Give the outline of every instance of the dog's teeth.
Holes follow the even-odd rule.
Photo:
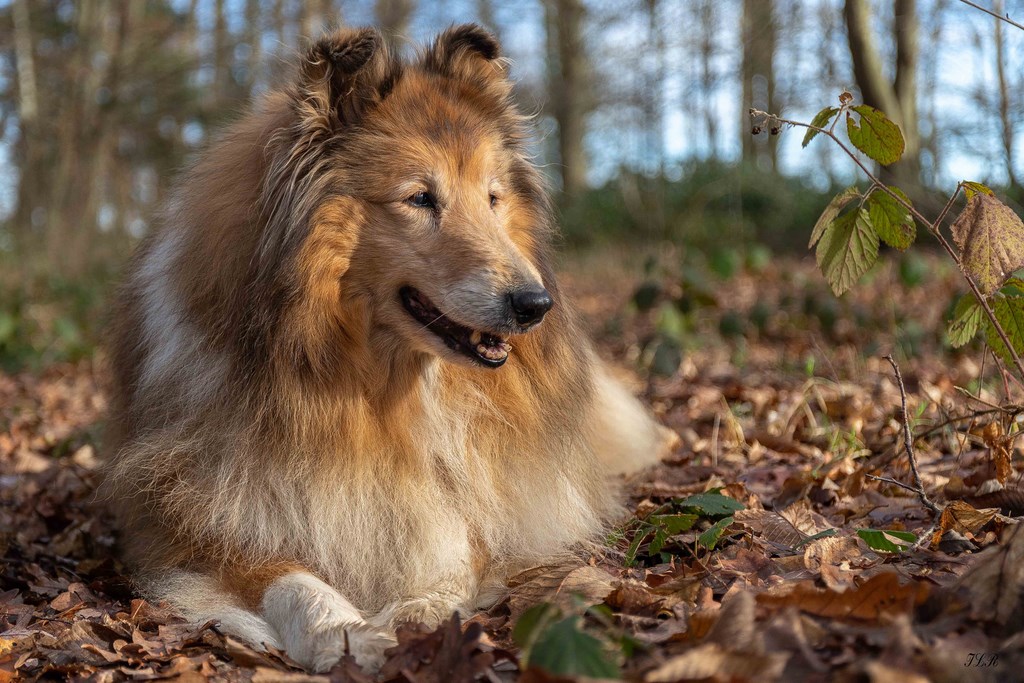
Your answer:
[[[500,360],[504,358],[508,355],[508,349],[503,345],[495,347],[483,344],[479,344],[475,347],[478,354],[490,360]]]
[[[471,332],[470,339],[471,343],[475,345],[480,345],[481,340],[482,336],[480,332],[475,330]]]

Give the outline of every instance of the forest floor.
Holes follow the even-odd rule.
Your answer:
[[[956,273],[930,257],[878,268],[840,301],[832,297],[810,258],[729,262],[696,274],[676,265],[685,258],[667,248],[645,264],[645,254],[601,252],[566,260],[564,281],[588,323],[602,355],[614,362],[663,422],[679,434],[680,444],[666,462],[628,482],[630,517],[585,562],[536,569],[514,579],[510,596],[489,611],[435,630],[407,627],[377,680],[345,660],[326,676],[307,677],[280,652],[261,653],[219,632],[214,624],[192,627],[134,595],[114,554],[116,539],[108,518],[94,502],[99,426],[103,418],[102,359],[0,378],[0,680],[322,680],[349,681],[578,680],[581,676],[650,681],[1024,681],[1024,533],[1016,533],[1024,505],[1021,456],[1015,447],[1020,387],[1009,383],[979,345],[951,353],[941,334],[958,281]],[[914,451],[933,512],[918,494],[880,477],[912,485],[899,386],[885,355],[892,353],[903,374]]]

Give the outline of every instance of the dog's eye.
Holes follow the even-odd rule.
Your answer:
[[[411,205],[420,208],[428,208],[435,209],[437,205],[435,197],[430,192],[422,191],[411,196],[408,201]]]
[[[490,204],[491,208],[494,208],[497,204],[499,200],[497,196],[497,195],[493,194],[493,193],[489,195]]]

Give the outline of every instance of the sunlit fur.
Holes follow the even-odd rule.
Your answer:
[[[374,30],[340,31],[321,39],[308,53],[292,86],[268,95],[208,149],[175,188],[158,228],[140,247],[116,302],[111,350],[115,379],[106,492],[122,508],[124,545],[144,591],[171,601],[190,619],[215,618],[244,637],[303,649],[303,627],[278,624],[267,612],[280,608],[278,594],[301,603],[304,593],[274,587],[328,585],[341,594],[320,601],[345,612],[346,599],[385,633],[403,618],[436,621],[493,595],[508,575],[595,538],[620,509],[611,473],[640,467],[657,457],[662,435],[635,400],[608,376],[575,323],[572,305],[559,291],[549,258],[551,214],[540,178],[527,155],[528,122],[510,102],[511,84],[493,38],[474,26],[451,28],[412,62],[392,57]],[[501,369],[485,369],[455,355],[405,312],[396,295],[402,285],[413,285],[464,325],[490,329],[502,324],[493,299],[516,285],[539,280],[551,293],[556,306],[536,329],[509,337],[514,350]],[[427,185],[444,200],[438,213],[411,206],[406,199]],[[331,662],[311,655],[302,663],[324,669]]]

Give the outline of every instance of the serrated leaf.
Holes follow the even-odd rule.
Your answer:
[[[602,679],[617,679],[620,675],[618,668],[610,661],[601,641],[582,631],[580,624],[581,620],[578,616],[572,616],[552,624],[537,640],[530,653],[529,664],[557,676],[576,677],[583,676]]]
[[[879,244],[879,236],[872,226],[868,212],[861,208],[856,211],[839,216],[828,227],[817,244],[816,260],[836,296],[842,296],[877,260]]]
[[[528,652],[532,645],[552,621],[561,618],[562,613],[557,607],[549,603],[540,603],[526,610],[516,622],[512,632],[513,641],[524,650]]]
[[[954,309],[953,317],[949,324],[947,331],[950,345],[954,348],[958,348],[964,345],[974,338],[978,331],[984,318],[984,311],[972,293],[966,293],[959,299]]]
[[[631,567],[635,563],[637,554],[640,546],[647,537],[651,535],[652,528],[645,528],[637,531],[626,552],[624,558],[624,563],[626,567]]]
[[[1009,278],[1000,289],[999,293],[1008,297],[1024,297],[1024,279],[1015,275]]]
[[[697,540],[698,544],[708,550],[713,550],[725,531],[734,521],[733,517],[727,517],[720,520],[707,530],[700,534]]]
[[[673,515],[651,515],[648,519],[648,521],[662,528],[670,535],[677,534],[690,529],[696,522],[699,518],[699,515],[693,514],[677,514]]]
[[[694,494],[674,502],[677,507],[696,509],[700,513],[711,517],[729,515],[746,507],[734,499],[716,492],[705,492],[698,494]]]
[[[868,197],[868,209],[871,222],[882,241],[894,248],[903,251],[913,243],[916,237],[916,225],[908,209],[884,191],[877,190]],[[909,199],[902,191],[895,187],[888,188],[909,203]]]
[[[990,297],[1017,270],[1024,267],[1024,222],[1008,207],[995,197],[982,193],[976,193],[969,199],[966,206],[952,226],[953,237],[960,248],[963,266],[973,278],[984,295]]]
[[[839,111],[839,109],[834,107],[827,107],[818,112],[812,120],[810,125],[817,128],[824,128]],[[802,142],[802,147],[806,147],[820,131],[809,128]]]
[[[992,300],[991,305],[994,314],[1018,356],[1024,355],[1024,299],[1015,297],[999,297]],[[1009,366],[1013,364],[1013,357],[1002,341],[992,323],[986,320],[986,340],[991,349]]]
[[[871,549],[880,551],[894,553],[900,552],[917,541],[916,535],[910,532],[888,530],[884,531],[871,529],[857,529],[858,536],[866,542]]]
[[[905,147],[904,139],[899,127],[882,112],[868,105],[861,104],[850,109],[860,115],[859,125],[849,113],[847,113],[847,132],[852,144],[869,157],[883,165],[889,165],[896,162],[902,157]]]
[[[966,197],[969,201],[975,194],[982,193],[990,196],[994,196],[994,192],[984,184],[972,181],[964,181],[963,184]]]
[[[807,249],[813,248],[829,225],[835,220],[841,210],[854,199],[862,196],[856,186],[851,186],[839,194],[834,197],[826,207],[818,219],[813,229]]]

